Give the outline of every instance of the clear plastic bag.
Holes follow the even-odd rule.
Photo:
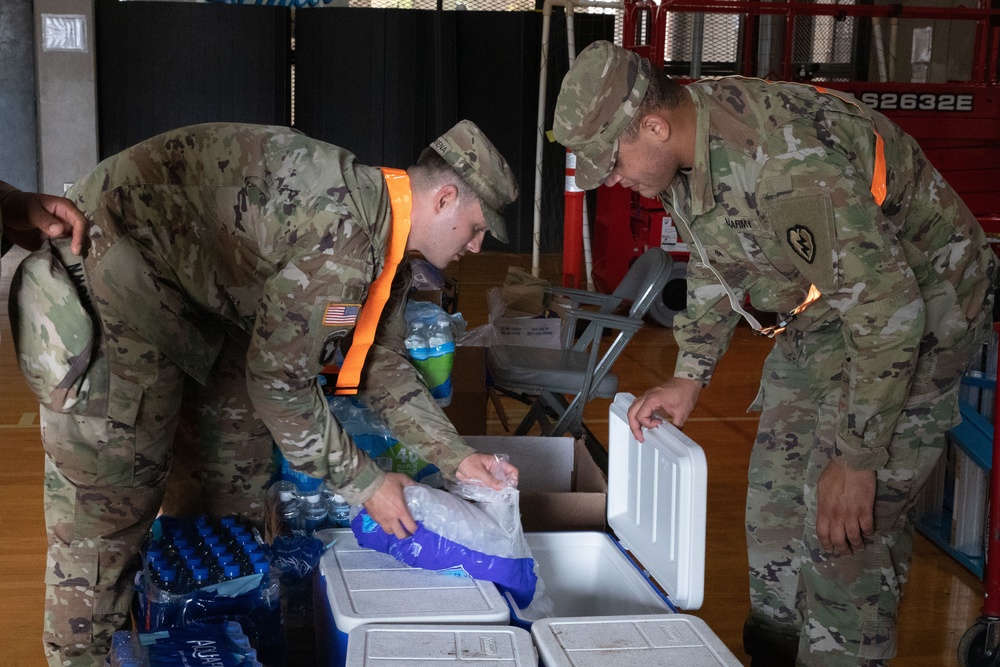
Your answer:
[[[404,490],[407,506],[418,526],[417,533],[402,540],[386,533],[362,510],[352,521],[352,528],[361,546],[387,553],[406,564],[457,576],[466,576],[491,581],[508,592],[520,608],[524,608],[540,597],[543,588],[537,576],[536,566],[524,536],[519,513],[519,494],[515,479],[498,491],[481,484],[456,483],[448,493],[421,485],[408,486]]]
[[[407,335],[405,343],[410,360],[420,373],[438,404],[442,407],[446,407],[450,404],[452,396],[451,374],[454,361],[455,337],[465,331],[465,322],[460,313],[451,316],[438,306],[430,302],[409,300],[406,305]]]
[[[488,323],[468,330],[462,335],[458,337],[457,342],[458,346],[489,347],[500,342],[500,337],[496,327],[495,322],[502,317],[506,308],[501,288],[497,287],[488,288],[486,295],[488,308]]]

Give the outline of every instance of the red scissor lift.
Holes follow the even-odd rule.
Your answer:
[[[785,36],[795,36],[796,22],[823,17],[883,20],[883,24],[910,19],[969,22],[974,32],[971,76],[966,80],[941,83],[906,83],[825,78],[822,70],[793,60],[794,37],[782,41],[780,58],[772,58],[768,79],[821,81],[824,87],[848,92],[885,114],[918,140],[930,160],[973,211],[1000,255],[1000,24],[1000,0],[979,0],[975,7],[933,7],[896,4],[809,4],[794,2],[663,0],[659,5],[649,0],[624,0],[623,45],[654,62],[670,66],[665,57],[668,16],[729,14],[739,18],[738,59],[729,73],[756,77],[760,69],[757,60],[762,27],[779,24]],[[671,325],[674,313],[686,307],[685,269],[690,253],[659,203],[617,186],[599,188],[593,236],[593,278],[599,290],[612,291],[634,260],[650,247],[662,247],[674,256],[676,272],[664,292],[662,302],[650,312],[662,324]],[[985,589],[982,617],[962,638],[958,651],[962,667],[1000,667],[1000,501],[1000,464],[1000,430],[987,423],[982,429],[992,450],[979,457],[985,467],[990,467],[988,532],[982,573]],[[1000,397],[994,376],[985,383],[995,396],[993,415],[1000,415]]]

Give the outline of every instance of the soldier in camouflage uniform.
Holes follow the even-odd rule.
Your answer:
[[[80,259],[56,244],[27,258],[16,277],[11,306],[19,363],[40,401],[45,460],[45,506],[49,540],[44,647],[51,665],[101,665],[112,633],[126,624],[140,544],[162,504],[179,419],[195,429],[199,468],[188,473],[208,513],[261,517],[273,441],[296,469],[324,480],[353,504],[363,504],[383,528],[402,537],[416,528],[401,491],[410,479],[380,470],[351,440],[330,413],[316,376],[348,340],[366,307],[370,284],[384,269],[392,230],[401,220],[391,212],[389,186],[380,169],[359,165],[351,153],[286,128],[210,123],[164,133],[106,160],[68,193],[90,218],[90,250]],[[468,252],[478,252],[486,230],[507,241],[501,209],[516,198],[517,188],[506,162],[474,124],[464,120],[433,143],[409,171],[410,227],[405,246],[441,268]],[[362,385],[368,403],[402,443],[439,467],[445,476],[497,485],[489,469],[501,464],[465,445],[405,357],[403,309],[410,276],[405,261],[397,272],[366,362]]]
[[[925,157],[913,139],[884,117],[846,95],[802,85],[731,77],[704,80],[682,88],[635,54],[601,41],[582,52],[562,84],[553,125],[556,138],[577,154],[577,183],[585,188],[619,184],[661,201],[694,249],[688,271],[688,312],[674,322],[679,351],[673,378],[636,399],[628,414],[636,438],[664,415],[683,426],[742,315],[758,331],[775,337],[754,408],[763,410],[750,464],[746,517],[751,605],[743,642],[755,665],[882,665],[895,654],[897,607],[912,551],[912,511],[917,495],[940,456],[946,430],[957,422],[958,381],[989,330],[996,271],[995,257],[973,215]],[[782,326],[764,328],[743,307],[746,297],[757,310],[778,313]],[[813,285],[819,298],[793,317],[790,313],[806,301]]]

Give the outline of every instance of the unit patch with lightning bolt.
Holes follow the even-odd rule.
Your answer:
[[[809,264],[813,263],[816,257],[816,245],[815,238],[812,232],[809,228],[802,225],[795,225],[787,229],[787,240],[793,251]]]

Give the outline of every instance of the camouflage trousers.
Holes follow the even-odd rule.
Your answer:
[[[845,345],[840,326],[806,334],[790,331],[779,337],[764,366],[758,408],[763,408],[758,433],[751,456],[746,511],[751,607],[744,634],[746,648],[758,664],[780,667],[793,664],[804,667],[878,666],[895,655],[897,610],[912,554],[913,510],[918,495],[942,454],[946,430],[958,422],[957,391],[959,380],[989,332],[988,308],[980,321],[946,339],[948,344],[927,345],[916,369],[908,401],[896,424],[889,448],[889,462],[877,474],[874,534],[863,549],[842,557],[823,549],[816,536],[817,480],[830,461],[838,426]]]
[[[138,332],[124,316],[103,310],[100,281],[89,281],[94,338],[88,364],[75,364],[82,375],[62,382],[80,388],[75,402],[53,403],[49,395],[39,391],[45,464],[44,496],[48,543],[46,570],[46,605],[43,643],[51,666],[92,667],[103,665],[113,631],[128,627],[135,575],[140,566],[139,549],[159,511],[175,515],[204,513],[215,516],[237,513],[259,521],[263,515],[264,490],[271,471],[272,437],[254,414],[245,388],[245,346],[230,338],[218,357],[207,387],[194,382]],[[18,323],[29,332],[31,318],[44,319],[46,301],[53,258],[45,248],[24,261],[17,278],[20,284]]]

